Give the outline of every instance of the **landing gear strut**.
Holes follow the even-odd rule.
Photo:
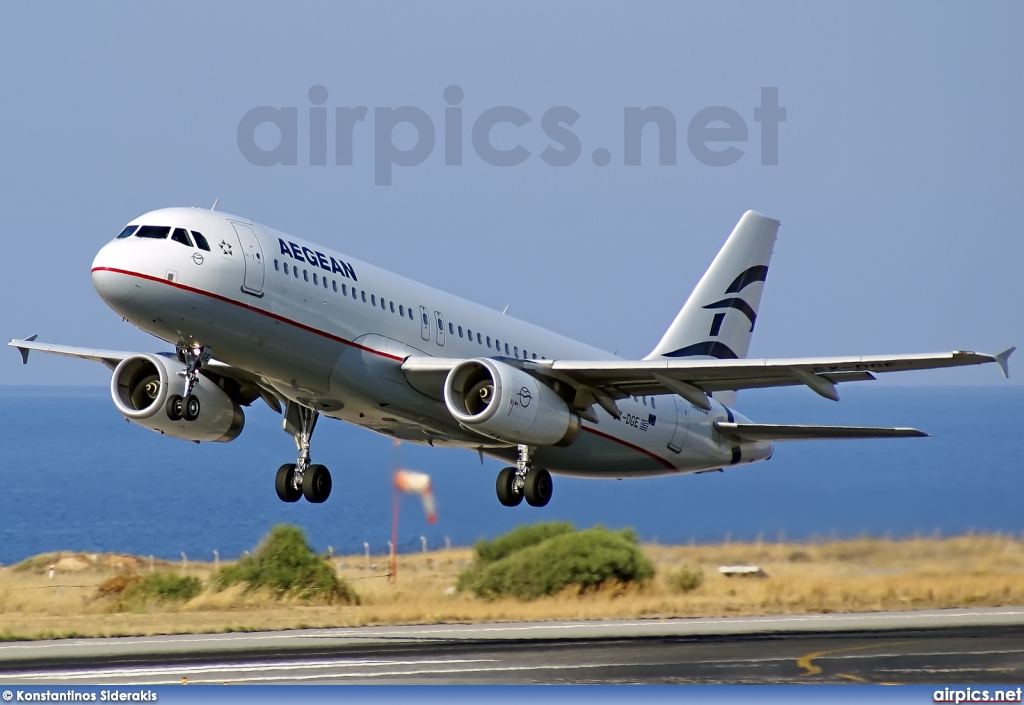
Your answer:
[[[516,467],[505,467],[498,475],[496,483],[496,491],[500,503],[505,506],[517,506],[525,498],[531,506],[542,507],[548,504],[553,492],[553,483],[549,472],[542,468],[533,468],[531,458],[533,448],[526,445],[518,445],[519,456]]]
[[[277,472],[275,480],[275,487],[278,497],[284,502],[294,502],[304,496],[310,503],[321,503],[327,500],[331,492],[332,482],[330,473],[324,465],[310,464],[310,440],[319,416],[318,412],[308,407],[289,401],[285,410],[283,427],[286,432],[293,436],[298,452],[296,463],[282,465]]]
[[[179,344],[176,348],[176,353],[179,360],[185,364],[185,370],[180,374],[185,380],[183,395],[174,394],[169,397],[166,406],[166,413],[171,420],[185,419],[187,421],[194,421],[198,418],[201,411],[201,404],[198,397],[191,393],[199,381],[199,371],[202,365],[206,363],[211,359],[212,351],[200,345],[190,347]]]

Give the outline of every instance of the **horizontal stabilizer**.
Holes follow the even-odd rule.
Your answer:
[[[837,426],[792,425],[715,422],[715,428],[722,434],[741,441],[774,441],[864,439],[922,437],[929,437],[929,434],[913,428],[863,427]]]

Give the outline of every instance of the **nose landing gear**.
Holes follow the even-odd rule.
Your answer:
[[[283,429],[294,438],[298,451],[297,463],[281,465],[275,479],[275,489],[280,500],[287,502],[296,502],[301,497],[312,503],[322,503],[329,498],[332,488],[332,480],[329,470],[323,465],[310,463],[310,440],[320,413],[312,409],[293,402],[288,402],[284,416]]]
[[[518,506],[525,497],[528,504],[535,507],[542,507],[547,505],[553,493],[553,483],[549,472],[542,468],[533,468],[531,459],[532,449],[525,445],[518,445],[519,457],[516,467],[507,467],[499,472],[496,483],[496,492],[500,503],[505,506]]]

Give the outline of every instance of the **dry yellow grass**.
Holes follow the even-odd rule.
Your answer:
[[[363,599],[360,606],[335,606],[276,601],[269,594],[248,592],[237,586],[219,593],[208,587],[196,598],[182,605],[148,607],[146,611],[112,613],[110,600],[96,599],[96,586],[120,571],[176,570],[208,580],[215,566],[192,562],[184,572],[181,565],[157,562],[154,566],[130,557],[82,557],[78,554],[38,557],[25,566],[0,568],[0,637],[24,638],[233,631],[367,625],[712,616],[867,611],[1024,604],[1024,541],[997,534],[942,539],[927,538],[893,541],[870,539],[800,543],[761,543],[642,547],[658,568],[658,576],[646,586],[611,586],[583,596],[567,593],[526,603],[515,600],[484,601],[452,591],[458,572],[469,564],[472,551],[464,549],[400,556],[397,584],[389,582],[387,557],[377,557],[366,567],[362,556],[334,557],[340,575],[352,584]],[[683,594],[672,593],[665,581],[666,574],[684,565],[701,568],[705,578],[699,589]],[[723,564],[757,564],[769,574],[767,579],[725,578],[717,570]],[[59,566],[51,580],[47,572],[51,564]]]

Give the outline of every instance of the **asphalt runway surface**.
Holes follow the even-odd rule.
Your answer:
[[[319,629],[258,633],[59,640],[0,644],[0,685],[28,685],[262,683],[450,684],[721,683],[1024,683],[1024,607],[894,613],[765,617]]]

